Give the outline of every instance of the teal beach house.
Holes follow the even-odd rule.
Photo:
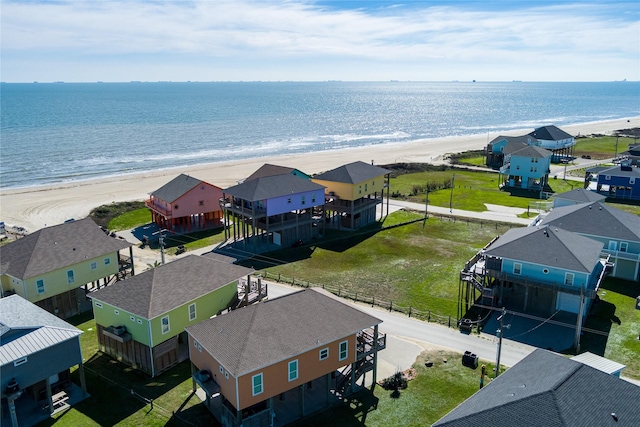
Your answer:
[[[501,236],[495,239],[466,264],[461,274],[461,283],[467,283],[467,295],[472,286],[482,293],[482,303],[486,306],[502,307],[515,312],[544,317],[564,312],[586,318],[604,276],[608,255],[602,255],[603,243],[559,228],[551,227],[531,227],[511,229]]]
[[[149,270],[91,294],[100,351],[153,377],[188,358],[187,338],[185,328],[214,316],[236,304],[238,297],[238,285],[247,281],[254,270],[203,256],[189,255],[172,262]]]

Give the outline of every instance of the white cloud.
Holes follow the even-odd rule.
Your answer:
[[[221,79],[231,79],[240,74],[246,79],[284,79],[307,80],[334,78],[349,80],[394,78],[432,80],[442,78],[433,67],[449,68],[446,79],[469,78],[471,68],[482,70],[494,80],[517,78],[547,80],[617,79],[622,68],[630,79],[639,79],[640,21],[631,4],[567,4],[506,10],[470,10],[457,5],[430,7],[427,1],[423,8],[387,7],[384,11],[354,10],[332,10],[308,2],[216,1],[123,2],[75,1],[47,3],[2,2],[2,80],[110,80],[125,79],[196,80],[198,76],[216,74]],[[319,69],[307,64],[333,64],[341,69],[341,75],[322,77],[331,70],[330,66]],[[35,69],[23,69],[20,64],[35,64],[42,63]],[[592,64],[596,69],[587,69],[584,64]],[[361,68],[349,70],[344,65]],[[142,77],[144,71],[154,76]],[[432,70],[425,75],[424,68]]]

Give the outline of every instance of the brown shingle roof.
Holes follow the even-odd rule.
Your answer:
[[[113,253],[133,245],[125,241],[107,236],[93,220],[89,218],[83,219],[44,228],[6,245],[1,249],[2,261],[1,273],[10,275],[24,280],[95,258]]]
[[[373,165],[368,164],[361,161],[357,161],[320,174],[313,177],[314,179],[335,182],[354,184],[362,182],[384,175],[389,174],[389,170]]]
[[[254,270],[214,259],[195,255],[187,256],[157,267],[92,293],[90,297],[147,319],[152,319],[209,293],[227,284],[251,274]]]
[[[319,288],[311,288],[237,310],[208,320],[186,328],[187,332],[197,341],[235,377],[243,375],[293,356],[324,346],[331,342],[353,335],[359,331],[381,323],[382,321],[340,301],[337,297]]]

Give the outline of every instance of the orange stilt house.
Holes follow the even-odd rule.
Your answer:
[[[222,226],[222,212],[218,200],[223,196],[221,188],[184,174],[180,174],[170,182],[150,194],[150,198],[144,204],[151,210],[152,222],[163,228],[173,232],[177,231],[186,232]]]

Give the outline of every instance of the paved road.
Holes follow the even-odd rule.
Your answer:
[[[478,355],[481,360],[496,362],[497,344],[492,336],[485,334],[479,336],[474,334],[468,335],[461,333],[455,329],[432,323],[427,323],[402,315],[366,305],[344,300],[345,302],[354,306],[363,311],[382,320],[380,331],[387,334],[387,348],[379,354],[379,364],[378,375],[379,379],[387,377],[399,370],[403,370],[411,367],[419,353],[426,349],[438,348],[451,350],[461,354],[466,351],[470,351]],[[533,351],[535,347],[504,339],[501,356],[501,365],[512,366]],[[268,287],[269,298],[275,298],[301,289],[269,282]]]

